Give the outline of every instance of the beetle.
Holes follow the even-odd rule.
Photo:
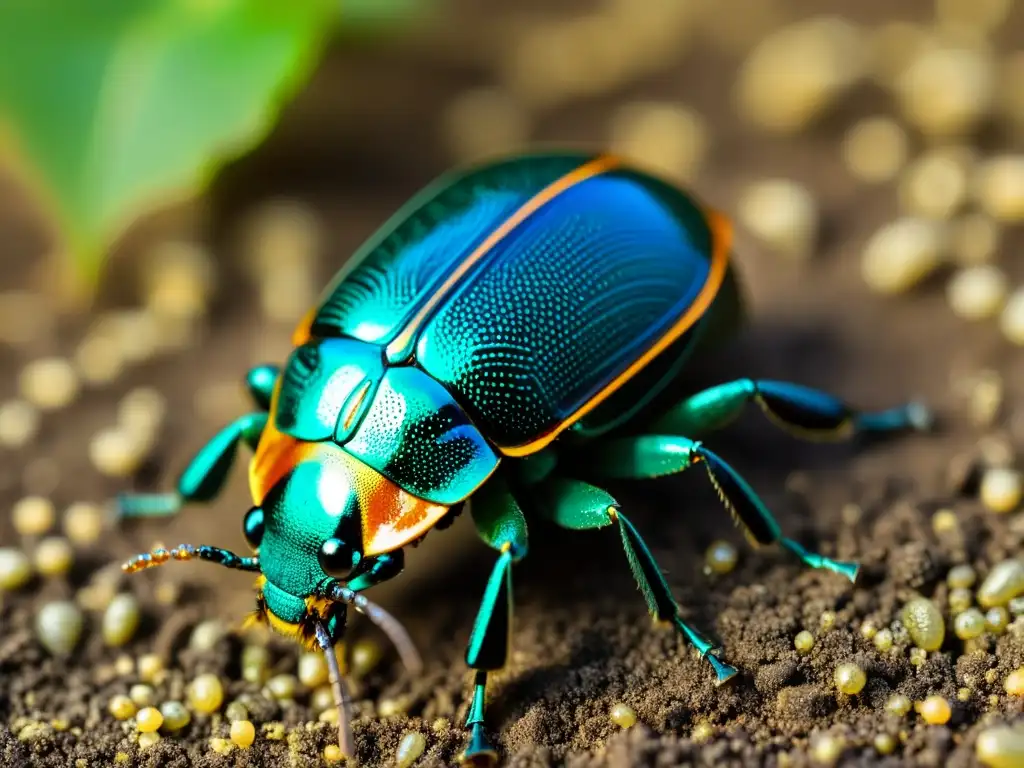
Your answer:
[[[801,436],[827,437],[927,428],[931,416],[919,402],[867,414],[830,395],[794,383],[743,378],[691,394],[674,403],[660,402],[698,351],[720,344],[743,320],[741,290],[730,263],[732,234],[728,220],[675,186],[612,155],[557,152],[504,158],[442,176],[397,212],[356,252],[294,332],[294,349],[284,366],[259,365],[245,379],[256,408],[216,435],[183,471],[175,493],[121,497],[124,517],[172,514],[187,502],[211,502],[220,490],[241,442],[253,449],[248,478],[254,505],[245,515],[242,529],[255,554],[242,557],[219,547],[182,545],[137,556],[123,566],[130,572],[175,560],[200,559],[258,574],[256,620],[327,655],[339,713],[339,742],[346,755],[354,753],[347,697],[332,648],[343,639],[348,605],[365,613],[393,639],[407,666],[417,670],[420,660],[400,623],[361,594],[403,570],[403,549],[450,521],[468,500],[478,536],[498,554],[469,637],[465,661],[475,673],[468,706],[465,764],[492,763],[498,755],[484,729],[487,674],[504,666],[508,650],[512,600],[512,566],[528,552],[527,519],[532,515],[573,531],[614,526],[652,616],[675,627],[724,682],[737,673],[705,634],[686,622],[643,537],[601,481],[662,477],[699,465],[754,544],[778,543],[809,565],[856,579],[857,564],[829,559],[786,537],[754,490],[728,463],[700,441],[754,403],[779,425]]]

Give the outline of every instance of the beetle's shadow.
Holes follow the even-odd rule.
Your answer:
[[[746,545],[702,472],[694,472],[650,482],[608,485],[646,540],[682,604],[687,620],[704,629],[714,627],[714,586],[700,576],[703,551],[713,539],[727,538],[742,548]],[[528,598],[531,614],[562,604],[578,605],[592,600],[598,584],[603,597],[622,603],[628,622],[644,616],[645,607],[630,574],[619,536],[611,530],[571,532],[535,520],[530,522],[530,555],[514,569],[515,593]],[[786,533],[814,546],[817,532],[828,537],[811,509],[783,489],[787,477],[794,470],[813,472],[824,467],[839,467],[864,445],[859,441],[833,444],[807,443],[785,433],[766,419],[752,405],[742,419],[706,441],[750,482],[772,509]],[[817,329],[763,325],[746,329],[742,338],[700,364],[684,383],[686,393],[744,376],[794,381],[843,395],[842,381],[855,363],[830,335]],[[436,580],[426,578],[402,598],[403,610],[413,612],[439,594],[461,602],[466,639],[494,558],[494,552],[481,545]],[[568,665],[540,665],[506,684],[514,698],[550,685],[536,681],[549,675],[563,676],[580,661],[575,650]],[[589,661],[595,652],[609,657],[616,651],[607,643],[584,643]],[[785,556],[766,551],[749,556],[765,559],[764,568],[771,567],[771,559]],[[543,621],[543,616],[525,616],[519,610],[516,620]]]

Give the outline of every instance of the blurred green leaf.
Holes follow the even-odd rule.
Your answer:
[[[281,103],[310,73],[338,11],[337,0],[1,0],[0,5],[0,131],[13,152],[11,157],[47,205],[84,277],[94,282],[110,243],[135,216],[151,206],[194,193],[207,182],[217,164],[245,150],[264,136],[276,117]]]
[[[369,31],[374,32],[378,30],[407,22],[420,15],[424,8],[423,0],[340,0],[340,8],[343,30],[361,33]]]

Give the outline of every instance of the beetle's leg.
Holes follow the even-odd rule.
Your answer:
[[[621,511],[615,499],[600,488],[578,481],[561,478],[553,478],[538,486],[542,515],[561,527],[574,530],[594,529],[617,524],[629,565],[652,614],[656,620],[672,624],[712,666],[720,684],[734,676],[738,670],[717,657],[717,647],[699,631],[682,620],[679,614],[679,608],[660,569],[639,533]]]
[[[249,394],[254,403],[263,411],[269,411],[273,391],[281,369],[274,365],[266,364],[254,367],[247,372],[246,379],[246,386]]]
[[[748,402],[756,402],[770,419],[785,430],[798,436],[813,439],[837,439],[847,437],[859,431],[881,432],[911,429],[922,430],[929,428],[932,421],[931,413],[923,404],[915,402],[880,412],[862,413],[832,395],[797,384],[767,380],[739,379],[696,393],[675,406],[652,426],[651,432],[698,437],[725,426],[737,416]]]
[[[268,414],[255,412],[240,417],[223,429],[200,450],[183,472],[179,479],[176,493],[166,494],[127,494],[119,496],[117,502],[119,518],[166,516],[175,515],[186,502],[204,502],[213,499],[222,489],[234,460],[239,442],[243,441],[255,450],[268,419]]]
[[[784,537],[774,517],[747,482],[726,462],[699,442],[681,437],[661,435],[648,435],[635,438],[612,440],[597,448],[593,456],[588,456],[588,466],[602,477],[628,479],[652,478],[681,472],[696,464],[702,464],[722,500],[737,521],[742,523],[750,540],[756,544],[780,543],[811,567],[827,569],[843,575],[854,582],[858,571],[857,563],[837,561],[807,550],[797,542]]]
[[[482,540],[500,553],[487,584],[472,631],[466,653],[466,664],[476,671],[472,698],[465,725],[469,732],[468,744],[461,758],[464,765],[493,765],[498,753],[485,734],[485,702],[488,671],[502,668],[507,661],[512,612],[512,594],[511,565],[525,556],[527,549],[527,529],[524,517],[504,478],[497,473],[474,495],[471,510],[473,521]]]
[[[398,576],[403,571],[405,562],[404,550],[399,549],[367,558],[360,563],[358,572],[347,581],[347,586],[355,592],[359,592]]]

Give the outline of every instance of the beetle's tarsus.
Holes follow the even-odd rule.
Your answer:
[[[177,514],[181,509],[183,505],[180,495],[173,493],[164,493],[160,494],[118,494],[112,502],[112,512],[115,519],[119,520],[135,518],[162,517],[168,517]]]
[[[923,432],[931,431],[935,425],[935,416],[932,410],[924,403],[920,401],[913,401],[906,406],[907,419],[908,423],[913,429]]]
[[[466,748],[460,756],[460,762],[463,768],[491,768],[498,763],[498,753],[485,734],[483,723],[472,723],[469,740]]]
[[[860,567],[858,563],[850,561],[838,561],[808,550],[792,539],[783,538],[779,541],[784,547],[798,556],[807,565],[813,568],[828,570],[842,575],[852,582],[856,581]]]
[[[704,659],[711,665],[715,672],[717,677],[716,685],[722,685],[738,674],[738,670],[731,665],[717,657],[714,651],[704,654]]]
[[[935,420],[932,410],[923,402],[915,400],[903,405],[887,410],[869,413],[863,413],[857,416],[854,423],[857,429],[863,432],[890,432],[902,430],[925,432],[933,429]]]

